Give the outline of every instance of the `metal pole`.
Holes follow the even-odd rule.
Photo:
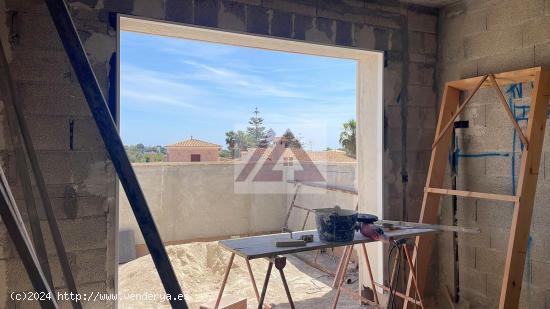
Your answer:
[[[56,296],[52,291],[48,282],[45,277],[31,242],[19,213],[18,209],[15,203],[3,171],[0,166],[0,215],[26,270],[30,280],[36,292],[43,293],[50,296],[39,302],[43,309],[58,308]]]
[[[114,167],[128,199],[166,292],[170,297],[170,302],[173,308],[188,308],[182,291],[167,254],[161,238],[134,171],[126,153],[115,123],[91,66],[68,9],[63,0],[45,0],[54,23],[82,89],[90,109]]]

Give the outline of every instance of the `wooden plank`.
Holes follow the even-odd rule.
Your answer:
[[[442,130],[437,132],[436,137],[433,144],[432,145],[432,149],[436,147],[443,137],[454,123],[454,122],[458,116],[464,109],[468,104],[479,89],[488,76],[484,75],[478,82],[467,98],[464,102],[458,109],[454,115],[448,120]]]
[[[528,139],[531,146],[523,152],[518,183],[519,200],[515,205],[509,239],[503,280],[499,304],[499,308],[518,308],[522,285],[523,274],[526,256],[536,190],[547,116],[550,87],[550,72],[545,69],[538,71],[533,89],[528,121]]]
[[[514,115],[513,114],[496,80],[494,75],[491,74],[489,77],[491,83],[493,87],[496,91],[497,92],[497,96],[499,99],[500,104],[502,105],[506,112],[508,117],[512,123],[514,127],[526,149],[528,149],[528,141],[523,133],[522,129],[521,128],[517,122]]]
[[[433,224],[428,224],[412,222],[399,221],[387,220],[380,220],[375,223],[378,224],[390,224],[395,226],[399,228],[424,228],[436,230],[440,231],[457,232],[465,233],[478,234],[481,232],[479,228],[472,228],[456,226],[439,225]]]
[[[487,193],[468,191],[454,190],[450,189],[434,188],[426,188],[423,190],[427,193],[431,193],[445,195],[450,195],[482,199],[494,200],[510,202],[515,202],[519,200],[517,196],[497,194]]]
[[[449,146],[452,132],[448,131],[442,135],[441,142],[433,148],[425,187],[432,188],[438,188],[442,187],[448,160],[448,144]],[[420,290],[424,290],[430,259],[432,252],[432,243],[434,239],[434,235],[425,235],[416,239],[416,247],[413,256],[413,261],[417,270],[417,279]],[[448,122],[454,115],[459,103],[460,91],[459,89],[446,84],[443,94],[436,132],[436,136],[440,135],[443,129],[443,125]],[[422,207],[419,223],[437,224],[440,195],[424,192]],[[407,284],[406,297],[414,298],[415,289],[412,286],[412,274],[409,274]],[[406,299],[404,303],[404,308],[412,308],[413,304]]]
[[[531,68],[507,72],[504,72],[495,74],[496,81],[497,79],[500,85],[504,86],[517,83],[526,82],[535,80],[536,75],[541,71],[541,67],[535,67]],[[448,82],[447,81],[446,85],[460,90],[467,91],[473,88],[479,81],[482,77],[482,76]],[[482,88],[487,88],[492,86],[490,82],[487,81],[483,83]]]

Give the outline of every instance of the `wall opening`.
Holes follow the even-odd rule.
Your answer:
[[[335,154],[328,152],[333,144],[320,145],[314,138],[321,135],[326,142],[336,129],[329,126],[321,130],[313,126],[313,132],[303,133],[306,138],[286,134],[289,122],[281,121],[281,127],[264,126],[261,110],[268,106],[259,104],[244,124],[236,122],[234,128],[228,128],[226,136],[202,139],[196,134],[207,134],[208,128],[217,126],[213,121],[201,127],[193,123],[194,131],[178,133],[181,140],[174,136],[173,143],[139,143],[125,140],[125,130],[134,127],[147,131],[159,107],[179,105],[190,110],[207,106],[211,102],[188,102],[184,97],[197,89],[178,81],[198,72],[183,72],[174,76],[172,80],[158,79],[158,70],[140,71],[125,65],[125,58],[119,58],[119,102],[121,134],[125,143],[133,146],[126,150],[136,162],[138,177],[164,241],[168,245],[200,240],[213,240],[234,235],[274,232],[282,225],[293,225],[300,230],[302,218],[293,215],[294,222],[282,222],[296,187],[297,173],[292,167],[299,165],[303,171],[302,152],[311,162],[315,152],[323,150],[325,158]],[[198,44],[218,44],[220,52],[226,46],[311,56],[346,61],[353,64],[353,85],[343,85],[354,89],[351,108],[355,120],[353,156],[356,161],[351,185],[358,193],[349,209],[357,204],[360,211],[382,216],[383,187],[382,132],[383,115],[382,94],[382,77],[383,55],[376,52],[278,39],[133,18],[121,16],[119,20],[119,57],[125,57],[125,37],[158,35],[165,38],[189,40]],[[259,79],[248,79],[234,72],[189,59],[199,57],[209,58],[224,57],[209,50],[176,49],[182,61],[207,73],[203,77],[206,83],[221,79],[218,84],[225,84],[237,89],[247,86],[256,89],[260,98],[263,91],[291,97],[297,95],[287,89],[274,87]],[[128,250],[138,248],[133,254],[138,256],[144,254],[141,237],[123,195],[117,213],[121,230],[117,240],[120,250],[119,254],[123,262],[128,262]],[[227,202],[227,195],[206,192],[220,186],[227,190],[226,183],[219,183],[220,177],[204,180],[204,174],[225,173],[233,177],[229,191],[240,196],[236,203],[240,208],[211,209],[211,213],[203,213],[208,206],[203,201]],[[240,184],[239,177],[246,171],[247,159],[258,155],[277,162],[262,174],[262,166],[256,167],[256,181]],[[381,245],[370,243],[371,257],[376,281],[382,281],[383,265]],[[148,273],[138,272],[151,261],[145,261],[143,265],[128,267],[125,271],[131,275],[119,278],[128,282],[137,274],[160,284],[155,271]],[[126,127],[126,103],[138,103],[156,102],[139,111],[132,124]],[[221,248],[192,247],[208,264],[212,255],[222,255]],[[291,149],[277,150],[283,135],[284,141],[295,140],[300,144],[300,155]],[[331,186],[328,175],[336,166],[326,163],[318,173],[323,176],[324,186]],[[243,107],[235,99],[227,109],[217,111],[226,114]],[[184,293],[189,293],[193,279],[183,277],[181,283]],[[173,134],[171,125],[166,120],[158,136]],[[325,104],[334,114],[346,107],[336,104]],[[243,140],[252,139],[261,126],[263,132],[255,141],[243,146]],[[202,220],[202,224],[184,233],[186,240],[179,235],[185,228]],[[189,183],[198,186],[186,194],[170,196],[172,192],[184,193]],[[272,176],[282,175],[279,187],[269,182]],[[293,122],[295,132],[306,132],[299,122]],[[350,204],[349,200],[336,197],[334,204]],[[140,89],[129,89],[132,82],[148,86]],[[264,142],[272,146],[268,154],[261,150]],[[277,214],[263,206],[276,203]],[[235,220],[231,226],[221,225],[228,217]],[[186,204],[186,208],[170,209],[170,204],[179,205]],[[349,146],[336,154],[350,155]],[[155,55],[145,53],[142,61],[146,62]],[[189,215],[173,221],[174,213]],[[224,164],[241,158],[244,164]],[[209,265],[215,273],[223,270],[215,265]],[[316,112],[311,105],[309,112],[312,120]],[[239,137],[239,131],[248,132],[248,137]],[[187,117],[188,121],[200,121],[199,117]],[[314,204],[328,199],[318,199],[309,201]],[[310,93],[322,92],[327,89],[318,88]],[[226,219],[216,221],[216,216],[225,216]],[[336,81],[325,88],[335,88]],[[195,194],[203,189],[203,197]],[[360,272],[361,282],[367,278]],[[293,171],[291,176],[286,174],[287,169]],[[309,118],[305,108],[303,118]],[[296,74],[289,69],[288,76]],[[210,232],[198,232],[203,228]],[[306,193],[315,196],[315,191]],[[242,204],[251,205],[243,208]]]

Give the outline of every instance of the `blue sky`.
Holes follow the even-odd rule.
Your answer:
[[[343,122],[355,117],[356,65],[354,61],[239,47],[125,32],[121,33],[121,134],[125,144],[165,145],[193,137],[225,146],[225,131],[244,129],[256,106],[260,111],[266,128],[273,128],[279,136],[288,128],[301,137],[307,149],[321,150],[327,147],[339,148],[338,140]]]

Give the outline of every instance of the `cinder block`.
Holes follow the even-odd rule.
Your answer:
[[[471,59],[484,57],[500,53],[510,52],[522,47],[524,43],[522,40],[522,31],[520,27],[516,27],[505,30],[498,30],[482,32],[471,36],[465,37],[464,42],[465,59]]]
[[[15,46],[16,50],[20,49],[27,49],[31,48],[36,49],[41,49],[58,50],[62,51],[63,47],[61,41],[51,18],[49,15],[34,14],[23,12],[19,12],[15,20],[16,31],[18,35],[18,42]]]
[[[488,297],[479,291],[472,289],[467,286],[461,285],[460,292],[461,290],[461,297],[473,308],[491,308],[495,307],[494,305]]]
[[[436,107],[436,95],[434,89],[431,87],[421,86],[409,85],[407,89],[408,93],[408,106]]]
[[[514,206],[512,202],[507,202],[484,200],[479,200],[477,203],[477,222],[482,226],[488,226],[502,228],[510,228],[514,211]]]
[[[73,77],[72,68],[69,64],[64,50],[40,49],[25,49],[21,48],[13,52],[13,60],[10,66],[13,79],[16,81],[57,82],[55,83],[65,84],[73,82]]]
[[[472,247],[481,248],[486,248],[490,247],[490,233],[483,230],[478,234],[458,233],[458,237],[459,243],[461,250],[465,247]],[[477,252],[476,257],[477,259]]]
[[[480,272],[473,268],[467,267],[460,267],[459,270],[459,276],[461,288],[463,287],[467,287],[474,290],[478,291],[481,295],[487,295],[487,274]]]
[[[306,39],[306,32],[310,31],[314,26],[314,18],[307,16],[295,14],[292,16],[294,17],[293,28],[293,36],[295,39],[304,40]]]
[[[355,23],[365,23],[365,16],[361,13],[365,11],[364,7],[364,3],[362,1],[350,0],[352,1],[340,2],[322,1],[318,2],[318,6],[317,15],[321,17],[345,21]]]
[[[462,144],[462,148],[465,153],[498,152],[508,152],[512,150],[513,136],[513,130],[504,130],[487,126],[488,127],[476,127],[469,130],[465,130],[463,134]]]
[[[307,16],[316,16],[317,6],[317,1],[311,0],[297,0],[292,1],[286,0],[264,0],[262,5],[265,7],[291,13],[295,13]]]
[[[390,28],[393,29],[401,29],[403,24],[401,15],[393,14],[384,16],[375,12],[367,11],[364,15],[365,19],[365,23],[370,26]]]
[[[147,17],[159,19],[164,19],[165,15],[164,0],[133,0],[133,13],[138,16],[143,17]]]
[[[352,46],[353,44],[352,34],[353,32],[353,26],[351,23],[343,21],[337,21],[336,24],[336,28],[335,43],[338,45],[348,46]]]
[[[477,199],[457,199],[457,214],[456,214],[459,226],[476,226],[477,224],[476,218],[477,208]]]
[[[431,150],[434,136],[434,130],[421,128],[416,130],[407,130],[407,149],[414,151]]]
[[[522,28],[523,28],[523,45],[528,46],[548,42],[550,37],[550,31],[548,27],[550,26],[550,17],[544,16],[545,17],[534,18],[526,21]]]
[[[532,261],[531,265],[532,269],[532,285],[534,286],[541,287],[548,287],[548,277],[550,273],[550,263],[538,261]]]
[[[413,53],[419,53],[423,54],[424,52],[424,33],[420,32],[409,31],[407,32],[408,38],[408,52]]]
[[[429,167],[429,163],[431,158],[431,151],[427,150],[423,150],[421,151],[407,151],[407,164],[408,162],[407,170],[410,172],[417,172],[423,175],[421,176],[426,176]],[[424,180],[424,186],[425,184],[425,178]],[[422,191],[423,193],[423,188]]]
[[[490,234],[490,248],[503,252],[503,254],[507,251],[509,234],[509,230],[507,229],[496,227],[491,228],[485,227],[483,228],[488,230]],[[508,223],[503,225],[508,226]]]
[[[486,157],[486,175],[492,177],[490,176],[505,177],[511,177],[512,171],[512,160],[510,156],[506,157],[502,156],[497,156],[493,157]],[[518,158],[516,158],[516,174],[520,173],[519,172],[519,161],[522,161]]]
[[[105,268],[105,264],[111,262],[106,260],[106,250],[103,248],[97,249],[78,251],[74,251],[75,261],[75,266],[73,271],[77,284],[81,285],[86,283],[99,282],[104,282],[107,278]]]
[[[322,43],[327,43],[329,44],[334,43],[334,39],[335,33],[334,31],[336,26],[336,21],[321,17],[313,18],[313,23],[314,27],[310,28],[309,30],[305,32],[305,39],[309,41],[317,42]]]
[[[33,142],[33,146],[37,151],[44,150],[69,150],[69,118],[62,116],[29,116],[31,117],[26,117],[28,126]]]
[[[246,12],[246,24],[247,32],[255,33],[260,34],[265,34],[265,35],[269,34],[269,18],[268,9],[262,7],[252,6],[248,6]]]
[[[73,128],[73,150],[84,151],[93,151],[97,152],[98,150],[102,151],[105,147],[102,139],[96,124],[94,120],[90,118],[81,118],[74,120]]]
[[[501,269],[503,270],[493,273],[491,273],[487,274],[487,296],[493,304],[498,304],[498,302],[500,297],[500,293],[502,285],[502,281],[504,269]]]
[[[218,7],[219,1],[215,0],[204,0],[200,1],[195,1],[194,10],[195,8],[194,19],[194,23],[198,25],[206,26],[211,27],[216,27],[218,24],[218,12],[219,8]]]
[[[194,19],[194,0],[165,0],[165,12],[166,20],[179,22],[186,23],[193,23]]]
[[[375,49],[375,42],[374,27],[364,24],[355,24],[355,31],[354,35],[355,41],[355,46],[365,49]]]
[[[68,251],[97,249],[106,248],[107,244],[107,224],[104,217],[91,217],[72,220],[59,220],[58,222],[65,246]],[[53,241],[50,234],[46,233],[44,237],[48,254],[55,254],[55,249],[53,246]],[[43,229],[47,228],[47,222],[41,221]]]
[[[508,28],[524,23],[525,21],[536,17],[540,17],[544,15],[544,0],[525,0],[520,2],[514,1],[505,1],[496,5],[491,8],[490,14],[487,14],[487,26],[488,30]]]
[[[505,53],[488,56],[478,60],[478,70],[480,75],[517,70],[534,66],[535,60],[535,55],[534,46],[527,46],[529,47],[519,48],[505,52]]]
[[[269,29],[271,35],[286,38],[290,38],[292,34],[292,17],[290,13],[278,11],[279,10],[275,10],[268,13],[272,16],[270,19],[271,23]]]
[[[67,85],[59,88],[59,85],[39,82],[18,82],[16,86],[26,115],[50,115],[79,116],[92,117],[79,85],[75,84]],[[50,91],[55,87],[57,91]]]
[[[434,34],[425,33],[424,36],[424,46],[423,50],[425,54],[435,55],[437,52],[437,36]]]
[[[110,11],[121,13],[131,13],[133,10],[133,5],[134,1],[132,0],[105,0],[103,3],[104,8]]]
[[[550,43],[543,43],[539,44],[534,45],[535,53],[534,58],[534,65],[537,66],[541,66],[546,67],[550,66],[550,57],[547,56],[550,54]]]
[[[38,153],[39,160],[46,184],[56,184],[83,183],[89,185],[106,183],[107,179],[105,168],[105,164],[106,158],[104,153],[80,152],[47,152],[43,153]]]
[[[240,3],[231,1],[224,0],[220,2],[220,8],[218,16],[218,24],[220,28],[232,30],[242,31],[246,31],[245,18],[245,5]]]
[[[505,255],[503,252],[485,247],[476,247],[476,270],[483,272],[492,274],[497,273],[502,273],[504,269],[504,265]]]
[[[437,21],[437,15],[426,14],[409,10],[407,18],[408,20],[408,26],[409,30],[416,31],[431,33],[436,33]]]

